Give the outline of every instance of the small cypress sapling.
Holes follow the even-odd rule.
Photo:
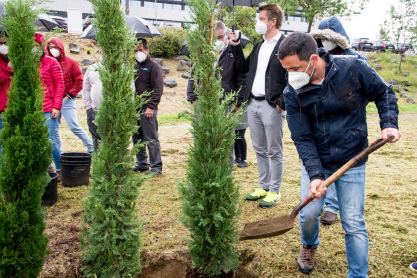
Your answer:
[[[190,52],[190,60],[193,67],[194,78],[200,81],[196,89],[198,99],[194,106],[195,115],[191,118],[192,132],[195,141],[188,151],[187,180],[178,187],[182,198],[182,222],[190,231],[190,239],[188,243],[192,265],[201,275],[214,276],[236,270],[239,264],[238,255],[235,251],[234,244],[238,242],[238,232],[236,226],[236,220],[240,212],[238,207],[239,199],[239,189],[230,173],[230,154],[234,141],[233,132],[240,122],[234,113],[227,113],[227,108],[233,97],[232,93],[220,104],[220,99],[223,95],[220,73],[216,79],[215,61],[217,60],[213,51],[213,23],[215,19],[213,15],[218,7],[214,1],[198,0],[191,0],[187,2],[191,9],[192,21],[196,23],[197,28],[188,31],[186,36]]]
[[[85,277],[135,277],[141,270],[139,247],[140,247],[140,221],[137,215],[136,202],[138,195],[138,188],[143,179],[136,176],[130,167],[134,162],[134,156],[138,148],[128,151],[131,136],[137,129],[138,114],[137,109],[142,103],[135,104],[135,93],[132,87],[133,81],[133,53],[135,45],[134,37],[125,26],[125,16],[118,0],[91,0],[96,18],[93,24],[96,28],[96,38],[100,46],[103,59],[103,66],[99,67],[100,78],[102,82],[102,91],[103,97],[95,120],[101,139],[98,152],[93,158],[92,183],[90,194],[85,200],[84,226],[82,231],[81,242],[83,249],[87,251],[83,257]]]
[[[8,95],[8,107],[2,115],[4,126],[0,138],[3,154],[1,158],[0,187],[0,277],[36,277],[41,270],[47,254],[47,247],[48,239],[43,233],[45,229],[44,213],[41,208],[41,197],[50,178],[46,171],[51,160],[52,144],[49,139],[48,128],[44,126],[45,120],[42,109],[43,92],[38,67],[38,61],[35,61],[35,55],[31,52],[34,45],[34,36],[36,29],[34,25],[40,10],[34,8],[42,2],[31,0],[9,0],[4,3],[6,15],[2,22],[8,35],[9,56],[14,74]]]

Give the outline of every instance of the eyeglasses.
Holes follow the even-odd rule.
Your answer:
[[[217,40],[222,40],[224,38],[225,34],[217,36]]]

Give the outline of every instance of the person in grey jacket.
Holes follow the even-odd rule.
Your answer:
[[[332,17],[323,21],[319,25],[318,30],[313,31],[309,34],[316,40],[318,46],[326,49],[331,55],[351,55],[355,56],[359,59],[367,61],[366,57],[349,48],[349,38],[342,24],[339,19],[335,17]],[[321,223],[328,225],[332,225],[336,220],[339,212],[339,208],[335,186],[333,185],[328,188],[325,201],[325,211],[321,218]]]
[[[97,131],[97,127],[94,123],[95,118],[99,107],[100,102],[102,99],[102,83],[100,79],[99,71],[99,67],[101,67],[101,56],[99,64],[94,64],[88,68],[85,74],[83,82],[83,92],[82,97],[83,105],[86,111],[87,115],[87,122],[89,130],[92,136],[93,142],[94,152],[97,153],[99,141],[101,139]]]

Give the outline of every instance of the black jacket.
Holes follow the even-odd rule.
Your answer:
[[[141,63],[136,62],[134,67],[136,71],[134,77],[135,83],[135,87],[137,95],[141,95],[145,92],[151,92],[150,96],[148,97],[149,101],[143,105],[142,109],[150,108],[157,111],[161,97],[163,93],[163,73],[162,68],[159,63],[151,59],[149,55],[148,55],[147,59]]]
[[[223,89],[225,94],[234,91],[239,91],[237,97],[234,102],[235,102],[237,107],[241,106],[243,100],[243,96],[245,91],[247,74],[241,74],[237,65],[236,65],[234,56],[232,50],[230,43],[227,48],[223,51],[218,60],[217,69],[222,68],[220,72],[222,78],[221,85]],[[187,87],[187,99],[189,102],[193,102],[197,100],[196,94],[194,93],[195,89],[194,84],[195,82],[191,72],[188,82]]]
[[[270,106],[276,108],[277,104],[281,109],[285,110],[285,106],[283,92],[287,84],[286,71],[282,66],[277,56],[279,46],[285,36],[281,34],[281,37],[278,41],[270,57],[268,66],[265,75],[265,96],[267,101]],[[232,50],[235,57],[235,61],[241,73],[248,73],[246,84],[246,89],[242,101],[245,102],[250,98],[253,84],[257,68],[259,50],[264,41],[263,39],[255,44],[251,53],[246,59],[241,45],[232,46]]]

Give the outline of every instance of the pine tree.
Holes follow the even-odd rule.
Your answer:
[[[34,8],[41,2],[31,0],[10,0],[5,3],[6,16],[2,23],[8,35],[9,57],[12,63],[12,69],[14,73],[10,88],[7,108],[3,114],[4,128],[1,133],[2,152],[0,178],[0,277],[36,277],[42,268],[47,252],[48,239],[43,233],[46,226],[44,220],[45,215],[41,208],[41,198],[45,188],[50,179],[46,171],[51,160],[52,144],[49,139],[48,128],[44,125],[45,121],[42,109],[43,92],[38,67],[38,63],[31,51],[34,46],[34,36],[36,29],[34,23],[40,11]]]
[[[209,2],[205,0],[191,0],[187,3],[191,8],[192,20],[198,27],[187,31],[187,37],[190,53],[190,60],[193,66],[193,74],[195,79],[200,81],[196,87],[198,99],[194,106],[195,115],[191,118],[192,132],[194,143],[188,151],[187,180],[179,186],[182,199],[182,222],[190,231],[190,238],[188,242],[192,265],[201,274],[212,276],[237,270],[238,264],[238,255],[235,251],[234,245],[238,240],[238,232],[236,226],[236,220],[240,212],[238,208],[239,189],[230,173],[230,154],[234,141],[233,131],[239,123],[237,117],[232,113],[227,113],[228,106],[232,100],[233,94],[228,95],[225,100],[220,103],[223,93],[221,86],[220,75],[216,76],[215,62],[217,59],[213,51],[213,26],[215,9],[217,9],[216,1]]]
[[[90,194],[85,200],[84,226],[82,232],[81,242],[83,247],[87,252],[83,258],[85,264],[84,273],[87,277],[133,277],[141,271],[139,247],[140,247],[140,220],[137,215],[136,202],[138,195],[138,188],[143,179],[136,177],[130,167],[134,162],[134,156],[138,148],[128,151],[131,136],[137,129],[138,114],[136,109],[143,104],[135,102],[135,93],[132,87],[133,81],[133,53],[135,45],[134,37],[125,26],[125,16],[118,0],[91,0],[96,19],[93,23],[96,29],[96,38],[101,48],[103,60],[103,66],[99,67],[100,78],[103,86],[103,97],[95,120],[101,140],[97,154],[93,157],[92,184]]]

